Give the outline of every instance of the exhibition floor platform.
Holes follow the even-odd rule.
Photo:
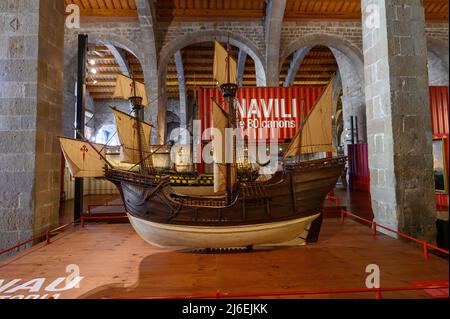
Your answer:
[[[342,293],[350,289],[366,288],[366,280],[370,273],[366,273],[366,266],[378,265],[380,273],[380,284],[382,288],[448,285],[448,255],[443,257],[430,252],[429,259],[424,259],[422,247],[413,243],[395,239],[379,234],[374,239],[370,228],[347,217],[343,224],[339,218],[325,218],[320,239],[317,244],[302,246],[255,247],[253,252],[238,250],[205,252],[201,251],[171,251],[155,247],[143,241],[128,224],[86,224],[84,228],[79,226],[71,227],[52,238],[51,244],[40,243],[30,249],[0,262],[0,298],[131,298],[204,295],[225,294],[255,293],[265,298],[375,298],[375,293]],[[431,290],[407,290],[381,293],[383,298],[419,298],[448,297],[448,288]],[[323,290],[320,294],[301,294],[286,296],[273,292],[314,291]]]

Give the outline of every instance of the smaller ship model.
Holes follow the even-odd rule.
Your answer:
[[[136,82],[130,79],[119,80],[118,87],[132,87],[130,94],[121,94],[124,98],[128,98],[133,106],[135,117],[114,109],[121,147],[121,161],[133,165],[128,170],[116,167],[107,160],[104,146],[85,141],[79,141],[61,138],[61,145],[72,175],[80,177],[102,177],[115,184],[121,195],[132,226],[143,239],[155,246],[183,248],[212,248],[251,247],[255,245],[283,243],[300,238],[306,243],[318,241],[322,221],[322,209],[326,196],[334,187],[343,170],[346,161],[346,157],[333,157],[302,161],[302,157],[316,153],[333,152],[332,139],[332,80],[324,91],[318,102],[308,115],[283,156],[281,169],[267,178],[239,179],[239,166],[236,157],[236,140],[227,141],[225,131],[229,128],[236,129],[237,113],[234,103],[237,89],[235,74],[236,63],[230,55],[220,44],[216,42],[215,74],[226,102],[226,112],[218,103],[213,103],[212,115],[214,128],[221,133],[221,138],[213,138],[213,150],[225,149],[225,144],[230,143],[234,151],[232,161],[225,161],[225,152],[214,152],[214,164],[213,185],[182,187],[173,183],[174,173],[161,173],[155,171],[152,159],[154,154],[150,149],[151,125],[142,121],[143,97],[137,94]]]

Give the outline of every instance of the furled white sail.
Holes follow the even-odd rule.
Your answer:
[[[136,118],[115,109],[113,109],[113,113],[114,113],[119,140],[121,144],[121,154],[120,161],[124,163],[135,164],[140,163],[139,146],[139,141],[138,136],[139,132]],[[143,135],[142,137],[142,151],[150,154],[150,140],[152,131],[152,127],[148,124],[140,120]]]
[[[106,163],[104,159],[106,152],[104,145],[96,144],[90,144],[83,141],[60,137],[60,144],[69,169],[72,176],[83,178],[104,176],[104,170]]]
[[[297,133],[285,153],[285,157],[296,156],[302,154],[307,154],[321,152],[334,152],[332,141],[332,112],[333,90],[333,80],[331,80],[329,84],[314,107],[308,115],[302,127]]]
[[[227,179],[226,164],[226,144],[232,144],[235,142],[233,140],[229,141],[226,140],[226,129],[228,126],[228,119],[227,115],[217,103],[213,103],[213,128],[215,128],[217,133],[220,133],[220,136],[215,136],[212,143],[214,155],[214,191],[221,195],[226,193],[226,183]],[[233,186],[236,182],[237,176],[237,171],[235,163],[231,163],[231,182]],[[234,150],[233,144],[229,149]]]
[[[237,84],[237,65],[236,60],[229,56],[227,51],[220,43],[216,41],[215,44],[214,70],[214,80],[217,81],[219,86],[226,83],[232,83]],[[229,73],[229,79],[228,76],[228,71]]]
[[[122,99],[127,100],[131,97],[136,96],[142,97],[142,105],[147,107],[149,103],[145,87],[143,83],[135,81],[123,75],[119,74],[118,73],[117,78],[116,85],[113,97]]]

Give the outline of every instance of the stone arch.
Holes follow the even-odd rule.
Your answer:
[[[75,106],[76,102],[75,93],[75,86],[77,74],[77,61],[78,39],[77,34],[72,41],[65,45],[64,70],[64,100],[62,114],[62,134],[68,136],[73,136],[73,125],[75,121]],[[89,43],[109,45],[117,47],[132,53],[140,62],[144,73],[144,79],[150,78],[149,74],[144,70],[149,69],[142,63],[146,60],[144,55],[140,53],[141,51],[135,43],[122,37],[111,34],[100,35],[94,34],[88,34],[88,39]]]
[[[449,86],[449,47],[448,42],[443,41],[432,37],[427,37],[428,60],[429,85],[438,85]]]
[[[178,51],[189,45],[202,42],[206,42],[218,40],[218,41],[225,42],[230,41],[230,44],[239,48],[246,52],[255,62],[257,81],[259,86],[266,86],[266,73],[264,67],[263,58],[254,44],[249,40],[239,35],[227,31],[211,30],[204,30],[183,35],[172,40],[163,47],[160,53],[159,63],[158,68],[160,80],[163,80],[165,85],[165,77],[167,70],[167,66],[171,57]]]
[[[145,60],[145,56],[139,52],[141,51],[135,43],[125,38],[111,34],[100,35],[92,34],[88,34],[89,40],[90,43],[103,44],[109,44],[120,48],[130,52],[135,55],[142,65]],[[66,46],[65,51],[67,53],[65,57],[65,65],[70,62],[71,59],[75,57],[76,59],[78,42],[77,37]]]
[[[293,53],[298,50],[306,48],[307,51],[312,48],[318,45],[327,46],[332,52],[337,62],[342,83],[343,93],[342,101],[343,107],[344,129],[350,129],[350,116],[358,116],[358,131],[359,141],[365,142],[367,138],[365,100],[364,87],[364,62],[363,55],[360,49],[355,46],[351,43],[338,37],[324,34],[312,34],[293,41],[285,47],[280,55],[280,65],[283,65],[284,61]]]
[[[230,44],[239,48],[246,52],[255,62],[257,82],[258,86],[266,86],[266,74],[262,56],[255,45],[249,40],[239,35],[227,31],[213,30],[203,30],[201,31],[188,33],[177,37],[165,45],[161,50],[159,56],[158,70],[159,88],[158,125],[160,129],[165,129],[165,122],[167,97],[165,92],[166,88],[166,83],[167,67],[171,58],[178,51],[192,44],[217,40],[222,42],[226,42],[230,41]],[[160,133],[166,139],[166,132]]]

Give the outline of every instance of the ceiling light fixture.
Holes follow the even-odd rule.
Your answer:
[[[90,59],[89,62],[90,65],[92,66],[96,65],[96,61],[94,59]]]

